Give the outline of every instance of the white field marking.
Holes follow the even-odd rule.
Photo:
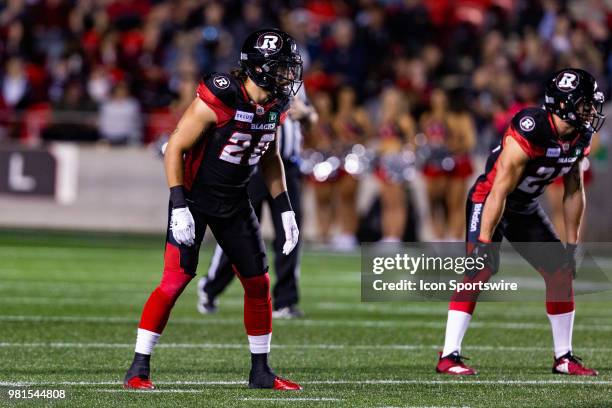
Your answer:
[[[344,326],[349,327],[376,327],[421,328],[445,328],[446,324],[444,321],[434,322],[391,320],[382,321],[372,320],[350,320],[346,319],[330,320],[320,319],[322,320],[304,319],[289,320],[277,319],[274,324],[283,326],[330,327]],[[138,318],[133,318],[117,316],[43,316],[21,315],[0,316],[0,321],[11,322],[41,322],[92,323],[128,323],[133,324],[138,322]],[[549,324],[544,323],[510,322],[477,322],[470,322],[470,328],[477,329],[540,330],[550,330]],[[212,324],[227,325],[241,324],[244,320],[236,318],[175,318],[171,320],[171,324],[193,324],[208,325]],[[605,332],[612,331],[612,325],[598,324],[576,324],[573,329],[588,331],[601,331]]]
[[[22,255],[32,260],[32,253],[35,252],[37,258],[63,258],[67,256],[72,258],[77,257],[82,257],[89,258],[91,255],[86,252],[99,252],[101,256],[107,258],[109,250],[113,251],[116,250],[127,251],[160,252],[160,248],[156,247],[146,248],[124,247],[106,247],[84,246],[65,247],[63,246],[30,246],[8,245],[3,245],[0,249],[0,254],[6,253],[12,256]],[[20,251],[24,254],[19,254]]]
[[[111,393],[140,393],[144,394],[155,393],[153,394],[162,393],[169,393],[186,394],[184,393],[194,394],[210,392],[210,389],[170,389],[138,390],[114,389],[97,389],[96,392]]]
[[[140,297],[131,296],[118,299],[109,297],[105,298],[101,298],[97,297],[96,299],[88,298],[62,297],[14,296],[2,296],[0,299],[0,303],[14,305],[12,304],[43,305],[114,305],[130,305],[144,303],[148,297],[144,294]]]
[[[139,305],[144,303],[148,295],[140,291],[133,291],[140,295],[116,298],[116,292],[109,296],[101,296],[97,293],[95,299],[88,297],[73,297],[59,296],[55,297],[33,296],[0,296],[0,304],[56,305]],[[435,306],[430,306],[418,304],[404,305],[398,305],[346,302],[319,302],[314,305],[318,310],[356,311],[354,310],[392,315],[411,316],[447,316],[448,307],[446,303]],[[504,317],[523,317],[525,313],[524,309],[509,311],[479,311],[479,316],[483,317],[499,316]],[[244,300],[240,297],[227,297],[222,300],[222,308],[232,309],[242,309]],[[581,313],[580,318],[611,317],[610,311],[602,311],[598,313],[589,310],[588,314]],[[534,308],[541,309],[540,303]],[[185,304],[178,303],[177,308]],[[66,292],[57,291],[61,294]]]
[[[378,349],[393,350],[438,350],[443,347],[440,345],[391,344],[367,345],[333,344],[272,344],[272,349],[310,349],[333,350],[374,350]],[[78,349],[83,348],[121,349],[126,348],[130,349],[134,347],[133,343],[67,342],[36,342],[28,343],[6,342],[0,342],[0,348],[74,348]],[[249,344],[233,343],[162,343],[156,344],[156,348],[181,349],[246,349]],[[518,352],[541,351],[550,351],[551,347],[523,346],[502,346],[480,345],[470,345],[463,348],[469,351],[514,351]],[[611,352],[612,348],[603,347],[601,348],[580,348],[580,352]]]
[[[393,380],[389,379],[367,380],[322,380],[300,381],[300,384],[323,385],[462,385],[494,385],[515,386],[532,385],[536,386],[559,385],[583,385],[606,386],[612,385],[612,380],[601,380],[595,379],[591,380],[577,379],[551,380],[478,380],[459,378],[444,380]],[[123,382],[115,381],[66,381],[20,382],[6,382],[0,381],[0,386],[28,387],[29,386],[94,386],[107,385],[120,386]],[[246,385],[247,381],[155,381],[155,384],[160,385],[216,386],[237,385]]]
[[[123,296],[118,299],[114,296],[101,296],[96,292],[94,300],[90,297],[68,297],[64,296],[60,297],[28,296],[0,296],[0,304],[8,304],[47,305],[90,305],[94,306],[99,305],[143,305],[149,295],[143,292],[139,292],[140,296]],[[243,305],[243,298],[231,298],[229,297],[223,300],[223,307],[242,309]]]
[[[0,304],[29,304],[52,305],[98,305],[102,304],[125,305],[136,305],[144,303],[149,294],[139,291],[140,296],[123,297],[117,300],[115,292],[110,296],[100,296],[99,292],[94,299],[87,297],[73,297],[59,296],[55,297],[35,296],[0,296]],[[314,306],[320,310],[355,311],[355,310],[396,315],[419,315],[446,316],[449,306],[445,303],[438,306],[430,306],[418,304],[398,305],[346,302],[318,302]],[[489,317],[493,316],[516,317],[521,317],[525,315],[524,309],[510,311],[479,311],[479,316]],[[239,297],[228,297],[223,299],[222,308],[238,309],[243,307],[243,299]],[[581,313],[580,318],[595,317],[611,317],[610,311],[589,311],[588,314]],[[534,308],[541,309],[540,302]]]
[[[398,315],[422,315],[447,316],[448,308],[447,302],[430,303],[420,302],[420,301],[408,304],[394,303],[362,303],[335,301],[333,302],[321,302],[315,303],[315,308],[322,310],[353,311],[357,310],[361,312],[375,312],[383,314]],[[479,310],[478,315],[479,318],[502,317],[523,317],[528,313],[544,314],[544,309],[540,301],[524,304],[512,303],[512,310],[503,309]],[[612,317],[612,311],[597,309],[599,310],[580,311],[580,318],[589,318]],[[492,304],[506,306],[506,302],[482,302],[492,306]]]
[[[240,398],[237,400],[246,401],[264,401],[275,402],[298,401],[311,401],[315,402],[332,401],[341,401],[344,399],[325,397],[299,397],[291,398],[293,397],[283,398],[269,398],[271,397],[266,398],[262,397],[246,397],[244,398]]]

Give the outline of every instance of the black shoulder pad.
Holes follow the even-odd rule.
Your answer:
[[[548,120],[547,112],[544,109],[535,107],[529,107],[518,112],[513,118],[511,122],[513,128],[522,136],[531,143],[538,146],[546,146],[550,140],[551,130]]]
[[[203,82],[210,92],[216,97],[223,102],[223,104],[230,108],[235,108],[239,101],[239,96],[241,92],[239,80],[231,75],[220,73],[212,73],[207,75],[203,78]]]

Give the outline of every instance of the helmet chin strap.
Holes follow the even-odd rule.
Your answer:
[[[575,126],[566,120],[562,119],[559,115],[553,114],[552,124],[556,132],[559,137],[559,139],[563,139],[567,136],[572,134],[576,130]]]
[[[245,86],[246,93],[253,103],[259,104],[263,103],[267,100],[272,96],[272,92],[265,88],[259,85],[250,77],[248,77]]]

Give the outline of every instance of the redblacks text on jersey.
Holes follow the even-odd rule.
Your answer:
[[[592,133],[578,133],[570,139],[564,140],[559,138],[550,113],[543,108],[525,108],[515,115],[505,133],[499,146],[494,149],[488,158],[485,171],[477,180],[470,193],[471,200],[475,203],[481,203],[485,201],[487,196],[491,190],[497,169],[497,162],[508,137],[512,137],[529,157],[529,159],[516,187],[507,197],[506,206],[511,210],[523,212],[529,212],[535,209],[537,204],[537,198],[554,179],[568,172],[574,164],[589,154]]]
[[[288,99],[276,99],[260,106],[250,100],[242,82],[233,76],[219,73],[214,73],[205,77],[198,87],[196,94],[202,100],[214,111],[217,117],[217,124],[204,133],[197,144],[186,154],[185,161],[184,186],[187,192],[187,200],[202,212],[215,216],[229,217],[239,209],[249,205],[246,187],[253,172],[263,154],[269,149],[275,149],[275,140],[277,127],[284,119],[288,105]]]

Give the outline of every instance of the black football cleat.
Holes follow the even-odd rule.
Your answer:
[[[268,369],[268,370],[256,372],[252,370],[249,376],[249,388],[256,389],[290,390],[302,390],[302,387],[298,384],[283,378],[276,376],[272,370]]]
[[[124,388],[128,389],[145,390],[153,390],[155,387],[149,377],[150,375],[150,355],[146,355],[138,353],[135,353],[134,359],[124,379]]]

